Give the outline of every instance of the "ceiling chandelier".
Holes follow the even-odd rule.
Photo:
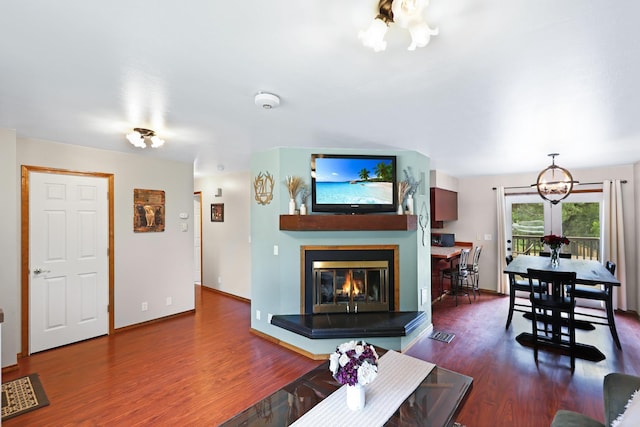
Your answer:
[[[147,142],[149,140],[152,148],[157,148],[163,145],[165,141],[157,136],[153,130],[142,128],[134,128],[132,132],[126,135],[127,140],[136,147],[141,148],[146,148]]]
[[[531,184],[536,187],[538,192],[541,197],[555,205],[570,195],[574,185],[579,181],[574,181],[570,171],[555,164],[555,157],[559,155],[558,153],[551,153],[552,160],[552,164],[539,173],[536,184]]]
[[[377,52],[385,50],[387,44],[384,38],[390,23],[395,23],[400,27],[408,30],[411,36],[411,43],[407,49],[412,51],[419,47],[425,47],[429,42],[431,35],[438,35],[438,29],[432,29],[425,23],[423,15],[423,10],[428,4],[428,0],[379,0],[378,7],[379,14],[375,18],[369,28],[365,31],[359,31],[359,37],[365,46],[371,48]]]

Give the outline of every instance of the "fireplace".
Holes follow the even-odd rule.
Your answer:
[[[340,312],[388,311],[389,307],[388,284],[388,261],[313,261],[312,266],[313,275],[312,282],[313,306],[313,313]]]
[[[394,245],[382,246],[302,246],[302,262],[303,266],[301,294],[303,313],[342,313],[385,312],[398,310],[396,305],[398,298],[398,248]]]
[[[424,311],[399,311],[399,245],[365,245],[363,246],[301,246],[301,314],[281,314],[273,315],[271,324],[310,339],[319,339],[389,337],[408,336],[428,320]]]

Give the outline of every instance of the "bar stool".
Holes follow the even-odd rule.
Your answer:
[[[471,280],[472,289],[474,298],[475,301],[477,291],[479,296],[479,260],[483,246],[479,245],[475,247],[474,252],[473,259],[472,263],[467,265],[467,270]]]
[[[459,293],[466,295],[471,303],[469,293],[464,289],[469,287],[469,274],[467,267],[470,251],[470,249],[462,249],[457,266],[441,270],[441,275],[440,279],[441,287],[441,294],[445,293],[443,284],[445,279],[449,279],[451,284],[451,289],[450,293],[455,296],[455,305],[457,306],[458,303],[457,298]]]
[[[605,320],[607,322],[599,321],[589,321],[591,323],[609,326],[610,331],[617,347],[621,350],[621,344],[616,330],[613,306],[612,285],[601,285],[599,286],[584,286],[576,287],[575,291],[575,297],[592,300],[603,301],[606,309],[606,316],[599,315],[582,312],[577,312],[578,315],[592,318]],[[608,260],[605,265],[605,266],[613,276],[615,274],[616,264]]]

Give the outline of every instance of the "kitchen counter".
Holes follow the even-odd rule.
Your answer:
[[[450,259],[460,255],[461,251],[464,247],[460,246],[446,247],[435,246],[431,246],[431,257],[439,259]]]

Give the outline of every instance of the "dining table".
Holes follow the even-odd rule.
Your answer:
[[[594,260],[571,258],[566,258],[560,259],[559,265],[555,266],[552,265],[549,257],[534,256],[528,255],[519,255],[513,259],[511,263],[507,265],[503,272],[509,275],[518,275],[526,278],[528,275],[528,269],[533,269],[547,271],[572,272],[576,272],[576,284],[594,286],[598,286],[602,285],[606,287],[620,286],[620,281],[598,261]],[[576,357],[588,360],[596,361],[605,360],[604,354],[594,346],[577,342],[576,347]],[[529,333],[523,333],[516,337],[517,341],[524,345],[531,345],[533,341],[533,334]],[[547,344],[553,347],[557,343],[552,340],[543,340],[542,344]],[[556,323],[551,327],[557,329],[561,326]],[[612,328],[615,330],[615,323]]]

